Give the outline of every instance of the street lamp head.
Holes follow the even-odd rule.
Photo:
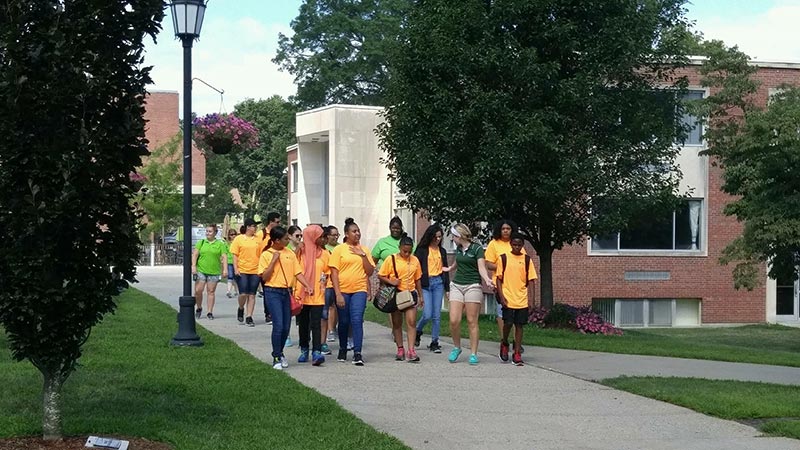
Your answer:
[[[175,36],[182,39],[187,38],[195,39],[199,38],[200,33],[206,8],[207,0],[172,0],[169,5],[171,10],[173,21]]]

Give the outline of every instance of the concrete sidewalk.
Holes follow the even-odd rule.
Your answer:
[[[447,363],[448,344],[442,354],[419,353],[423,361],[418,364],[394,361],[394,345],[386,328],[373,323],[366,323],[363,355],[367,366],[359,367],[335,361],[336,345],[332,346],[334,358],[321,367],[294,363],[299,352],[296,346],[285,351],[291,365],[284,373],[330,397],[372,426],[395,436],[415,449],[619,449],[800,449],[800,440],[762,437],[754,428],[734,422],[712,418],[680,407],[622,392],[533,365],[521,367],[500,363],[495,355],[497,344],[482,343],[481,363],[475,367],[466,364],[466,353],[456,365]],[[221,284],[214,321],[200,319],[197,324],[216,334],[230,339],[262,361],[268,361],[270,327],[259,320],[253,329],[239,325],[235,318],[236,301],[225,297]],[[142,267],[139,272],[140,283],[135,286],[176,308],[181,286],[181,267]],[[532,349],[537,364],[544,363],[543,349]],[[561,356],[560,363],[579,365],[574,356]],[[260,303],[254,318],[264,317]],[[548,367],[560,359],[554,353]],[[292,334],[296,342],[296,329],[293,325]]]

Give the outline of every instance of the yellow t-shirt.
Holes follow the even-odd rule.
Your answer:
[[[302,268],[294,252],[285,247],[280,252],[280,261],[275,264],[271,276],[264,284],[269,287],[278,288],[287,288],[293,285],[294,277],[303,272]],[[258,265],[258,273],[263,273],[271,262],[275,251],[274,249],[268,249],[262,252]]]
[[[340,288],[340,292],[349,294],[357,292],[367,292],[367,275],[363,268],[362,257],[351,252],[351,246],[347,244],[343,244],[337,246],[333,251],[329,260],[329,266],[338,270],[338,275]],[[370,264],[375,265],[368,248],[364,246],[358,246],[365,254]]]
[[[315,265],[315,279],[312,279],[311,274],[304,274],[306,281],[313,287],[314,291],[313,296],[307,296],[303,298],[303,305],[320,306],[325,304],[325,288],[321,286],[320,280],[323,274],[329,279],[330,272],[328,263],[330,254],[327,250],[323,250],[320,257],[316,258]],[[298,258],[301,268],[305,268],[302,255]],[[298,282],[295,289],[302,289],[303,287]]]
[[[251,236],[243,235],[237,235],[230,247],[231,254],[236,256],[238,260],[238,268],[241,274],[258,274],[259,259],[262,247],[260,246],[261,241],[258,235]]]
[[[502,283],[503,295],[506,300],[508,308],[516,309],[527,308],[528,304],[527,282],[538,278],[535,270],[532,257],[529,262],[527,281],[525,265],[526,258],[525,254],[517,255],[508,252],[506,255],[508,266],[503,273],[502,259],[498,256],[498,265],[496,278],[499,280],[502,274],[504,274],[502,278],[503,284]]]
[[[428,276],[437,276],[442,274],[442,269],[443,265],[440,250],[438,246],[436,247],[430,247],[428,253]]]
[[[417,257],[413,255],[407,260],[398,254],[385,258],[378,275],[392,279],[396,279],[392,262],[392,257],[394,257],[397,271],[400,281],[398,289],[402,291],[414,291],[416,288],[416,281],[422,277],[421,265]]]
[[[511,253],[511,246],[510,241],[505,241],[501,239],[492,239],[488,245],[485,251],[485,261],[496,265],[499,264],[499,255],[506,253]],[[527,253],[524,248],[521,250],[523,255]]]

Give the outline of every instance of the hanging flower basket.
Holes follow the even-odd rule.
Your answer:
[[[232,114],[219,114],[214,113],[193,120],[193,132],[194,140],[198,147],[207,155],[211,153],[222,155],[237,151],[244,151],[254,149],[259,145],[258,136],[258,131],[253,124]]]

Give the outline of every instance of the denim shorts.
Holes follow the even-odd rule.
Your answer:
[[[260,277],[256,274],[241,274],[238,278],[237,282],[240,294],[247,295],[255,295],[261,281]]]
[[[214,283],[218,283],[220,281],[221,275],[217,274],[218,275],[210,275],[198,272],[197,275],[197,281]]]
[[[234,280],[235,274],[234,268],[232,263],[229,263],[228,266],[228,271],[227,276],[228,280]]]

